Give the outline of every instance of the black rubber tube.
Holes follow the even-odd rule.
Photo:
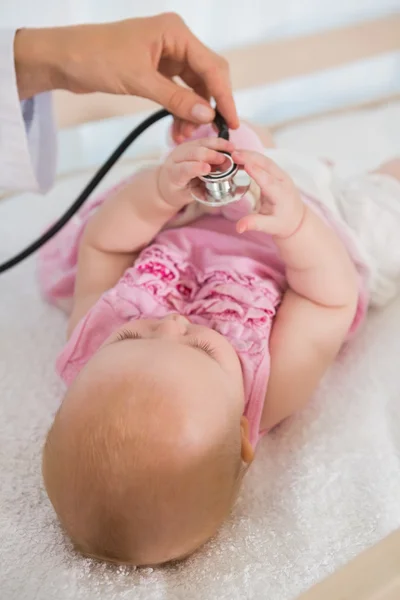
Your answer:
[[[170,114],[166,109],[160,109],[148,117],[131,131],[110,156],[95,174],[74,202],[62,216],[42,235],[20,252],[0,265],[0,274],[19,264],[39,249],[61,230],[75,214],[106,175],[131,144],[146,130],[152,125]],[[229,131],[225,120],[217,110],[214,122],[217,128],[219,137],[229,140]]]
[[[47,231],[19,253],[0,265],[0,274],[17,265],[35,252],[60,231],[65,224],[71,219],[110,170],[131,144],[149,127],[158,121],[170,114],[167,110],[162,109],[152,114],[132,130],[120,144],[96,173],[74,202],[62,216]]]

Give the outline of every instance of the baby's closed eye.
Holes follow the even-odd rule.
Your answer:
[[[188,345],[193,348],[197,349],[203,352],[215,360],[216,350],[208,341],[201,340],[197,338],[188,338]],[[137,332],[129,329],[125,329],[118,332],[115,342],[120,342],[126,340],[150,339],[141,335]]]

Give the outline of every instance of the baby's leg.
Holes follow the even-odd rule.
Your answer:
[[[398,242],[400,229],[400,158],[395,158],[382,164],[371,172],[356,176],[338,187],[336,198],[341,215],[354,232],[364,260],[369,270],[369,290],[370,304],[374,306],[383,306],[400,293],[400,246]]]
[[[376,173],[381,173],[392,177],[400,181],[400,158],[395,158],[390,160],[384,163],[377,169],[372,172]]]

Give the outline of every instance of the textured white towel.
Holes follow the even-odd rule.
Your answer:
[[[369,316],[366,326],[341,361],[332,368],[310,405],[260,444],[257,460],[246,481],[235,511],[217,539],[183,564],[154,571],[111,567],[75,556],[61,533],[40,481],[40,455],[42,442],[62,394],[62,388],[53,371],[54,356],[64,343],[65,317],[39,299],[32,259],[0,279],[0,600],[244,600],[289,600],[400,525],[400,299]],[[280,144],[341,160],[341,168],[349,174],[360,166],[372,167],[376,162],[400,152],[400,104],[292,128],[280,134]],[[0,204],[0,260],[27,242],[68,205],[87,179],[81,175],[59,183],[48,199],[29,196]],[[112,177],[114,181],[126,173],[128,167],[119,167]],[[365,143],[365,131],[373,145]]]

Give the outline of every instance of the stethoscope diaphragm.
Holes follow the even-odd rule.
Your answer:
[[[229,153],[221,152],[225,157],[225,162],[207,175],[199,177],[192,181],[190,188],[192,197],[197,201],[205,205],[212,207],[217,207],[226,205],[239,200],[244,196],[249,189],[250,185],[250,178],[244,170],[239,168],[232,158]]]

